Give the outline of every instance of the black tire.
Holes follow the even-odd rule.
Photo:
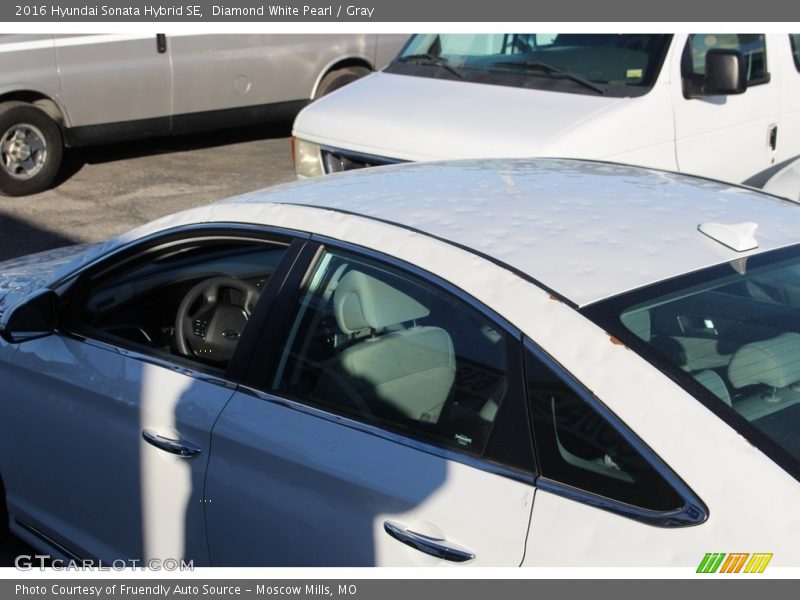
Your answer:
[[[338,69],[330,72],[325,75],[318,86],[314,99],[315,100],[348,84],[370,73],[368,68],[361,66],[355,66]]]
[[[60,128],[45,112],[29,103],[13,101],[0,104],[0,193],[10,196],[22,196],[43,191],[49,187],[57,174],[61,164],[63,153],[63,146]]]

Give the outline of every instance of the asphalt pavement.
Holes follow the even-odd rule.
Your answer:
[[[294,179],[290,150],[290,123],[180,137],[142,141],[67,151],[61,175],[53,188],[40,194],[20,198],[0,197],[0,261],[18,256],[71,244],[104,240],[162,216],[227,197]],[[18,540],[0,544],[0,567],[13,567],[15,557],[21,554],[36,554],[33,549]]]
[[[165,138],[67,151],[61,175],[55,186],[44,193],[20,198],[0,197],[0,260],[74,243],[104,240],[161,216],[230,196],[294,179],[290,151],[290,123],[172,138]]]

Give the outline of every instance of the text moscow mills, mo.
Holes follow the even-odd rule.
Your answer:
[[[72,599],[88,597],[118,596],[129,597],[158,598],[169,600],[207,596],[215,597],[244,596],[245,598],[255,596],[296,596],[300,597],[319,596],[344,597],[355,598],[358,594],[358,587],[353,584],[337,583],[336,585],[291,583],[287,584],[255,584],[248,587],[244,584],[227,585],[219,584],[136,585],[120,584],[88,585],[60,583],[44,585],[38,584],[31,585],[19,584],[15,586],[15,596],[34,596],[44,597],[48,595]]]
[[[245,19],[249,17],[296,17],[337,19],[350,17],[373,18],[375,7],[346,4],[311,5],[265,4],[247,7],[211,4],[210,13],[202,6],[190,4],[151,5],[135,6],[112,6],[104,4],[87,4],[80,6],[62,6],[58,4],[30,4],[15,4],[15,17],[44,17],[60,19],[79,17],[142,17],[148,19],[161,19],[179,17],[201,18],[205,16],[216,17],[235,17]]]

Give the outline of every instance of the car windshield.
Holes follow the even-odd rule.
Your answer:
[[[416,34],[386,71],[394,73],[520,87],[556,90],[565,92],[617,96],[642,95],[652,86],[661,68],[671,35],[652,34],[501,34]]]
[[[583,309],[584,313],[669,375],[793,475],[800,480],[800,245],[790,248],[741,259],[626,294]]]

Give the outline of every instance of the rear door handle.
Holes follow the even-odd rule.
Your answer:
[[[475,558],[475,554],[465,548],[449,543],[442,539],[435,538],[411,531],[405,526],[399,523],[390,521],[385,521],[384,526],[385,531],[391,536],[401,542],[417,550],[444,560],[455,562],[464,562]]]
[[[196,456],[203,452],[201,448],[191,443],[184,440],[178,440],[167,438],[159,434],[149,430],[143,430],[142,435],[144,440],[157,448],[176,455],[186,458],[191,458]]]

